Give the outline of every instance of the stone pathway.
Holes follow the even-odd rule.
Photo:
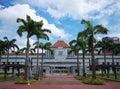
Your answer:
[[[73,77],[69,76],[49,76],[49,78],[44,79],[44,81],[37,82],[41,85],[80,85],[82,83],[78,80],[75,80]]]
[[[73,76],[48,76],[48,78],[46,78],[43,80],[38,81],[35,83],[30,85],[20,84],[14,84],[14,81],[8,81],[0,82],[0,89],[120,89],[120,82],[108,81],[106,81],[105,85],[88,85],[84,84],[80,81],[73,78]]]

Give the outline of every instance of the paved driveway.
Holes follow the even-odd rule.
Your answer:
[[[43,80],[38,81],[35,83],[30,85],[14,84],[14,83],[13,79],[12,81],[8,81],[0,82],[0,89],[120,89],[120,82],[106,81],[105,85],[88,85],[84,84],[80,81],[73,78],[73,76],[47,76],[49,77]]]

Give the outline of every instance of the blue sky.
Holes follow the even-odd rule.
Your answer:
[[[51,30],[52,32],[52,34],[48,34],[50,38],[50,40],[49,41],[53,43],[60,39],[66,41],[68,44],[69,42],[69,41],[75,38],[78,32],[84,30],[84,28],[85,26],[81,24],[81,20],[84,19],[92,21],[92,22],[94,25],[99,24],[101,24],[106,27],[109,31],[108,35],[104,35],[104,36],[108,36],[115,37],[115,36],[120,37],[120,28],[119,30],[120,22],[120,0],[75,0],[0,0],[0,39],[3,39],[4,36],[6,36],[10,39],[16,38],[17,39],[17,43],[20,47],[24,47],[26,43],[26,35],[24,34],[22,38],[19,37],[16,32],[20,24],[16,23],[16,19],[19,18],[26,18],[26,14],[30,15],[32,19],[36,20],[37,21],[43,20],[44,24],[43,28],[47,28]],[[31,43],[31,44],[35,42],[37,38],[33,37],[30,39]],[[104,37],[100,35],[99,35],[95,37],[98,38]]]

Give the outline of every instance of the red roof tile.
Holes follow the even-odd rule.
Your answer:
[[[69,47],[68,44],[63,41],[59,40],[51,47]]]

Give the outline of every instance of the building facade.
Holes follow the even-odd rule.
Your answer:
[[[69,54],[70,48],[68,44],[61,40],[58,40],[58,41],[54,43],[51,47],[52,51],[53,49],[53,53],[52,55],[50,51],[46,51],[43,55],[44,55],[43,63],[44,61],[43,67],[43,71],[45,75],[49,75],[53,74],[52,75],[56,74],[63,75],[70,75],[68,74],[76,75],[78,71],[77,68],[77,58],[75,54],[73,53]],[[12,54],[9,55],[9,62],[11,63],[15,62],[14,63],[24,64],[25,62],[25,54],[21,53],[23,54],[16,55],[12,53]],[[37,62],[37,54],[35,53],[29,55],[30,63],[32,71],[35,71],[35,69]],[[85,67],[86,73],[89,73],[90,72],[90,68],[89,67],[91,64],[91,55],[87,53],[85,56]],[[101,64],[104,62],[104,58],[103,54],[98,55],[96,52],[95,57],[96,65]],[[79,68],[80,70],[79,71],[82,76],[82,69],[83,71],[82,64],[82,53],[79,53],[79,62],[80,68]],[[116,64],[120,65],[120,55],[116,55],[115,57],[114,55],[115,63]],[[111,64],[112,62],[112,58],[111,54],[107,54],[106,58],[107,58],[106,62]],[[5,63],[7,60],[6,61],[7,55],[5,54],[3,55],[2,56],[1,63]],[[39,67],[41,64],[41,55],[43,54],[39,54]],[[23,69],[20,70],[23,71]],[[118,72],[120,72],[119,70]]]

